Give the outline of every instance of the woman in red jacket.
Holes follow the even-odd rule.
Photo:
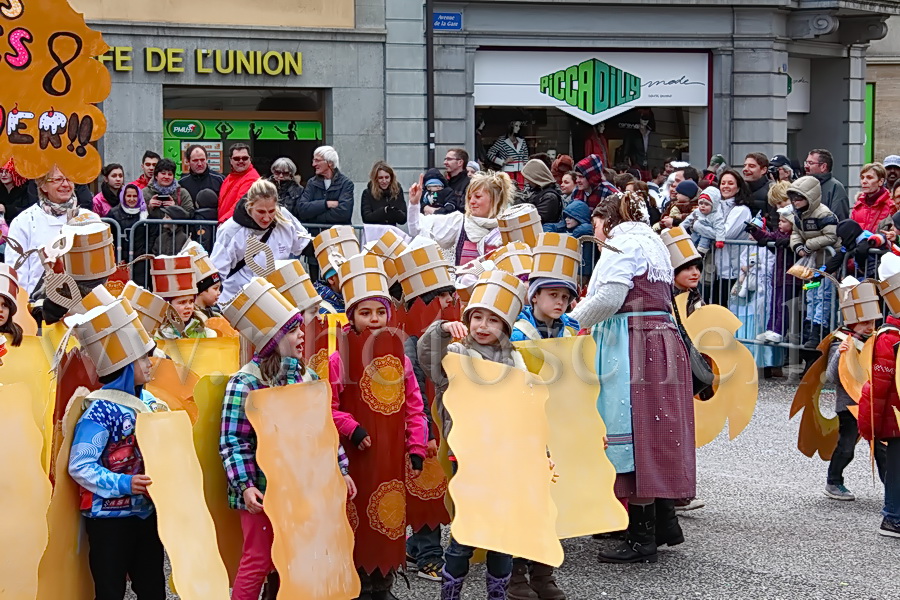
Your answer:
[[[863,166],[860,172],[860,184],[862,191],[857,197],[856,203],[851,213],[851,218],[861,225],[863,229],[873,233],[878,233],[878,226],[883,220],[896,212],[896,207],[887,188],[885,187],[886,173],[885,167],[880,163],[871,163]]]
[[[882,328],[876,332],[871,381],[864,384],[859,402],[858,425],[861,436],[873,443],[886,443],[887,447],[884,478],[885,494],[882,522],[879,531],[881,535],[900,538],[900,426],[894,409],[900,410],[900,401],[895,378],[896,372],[897,346],[900,342],[900,312],[894,313],[893,309]],[[888,253],[879,267],[879,278],[884,282],[895,283],[900,277],[900,258]],[[880,288],[889,307],[896,306],[896,291],[886,292]]]

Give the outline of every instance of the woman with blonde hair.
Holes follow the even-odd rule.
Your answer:
[[[394,226],[407,224],[407,209],[403,190],[396,178],[394,170],[384,161],[379,161],[374,164],[370,173],[370,180],[361,197],[361,213],[362,221],[367,224],[393,225]]]
[[[270,247],[276,260],[287,259],[300,254],[311,238],[308,232],[288,210],[279,204],[277,187],[270,181],[260,178],[250,188],[245,199],[239,201],[232,216],[219,228],[211,256],[212,262],[223,278],[223,288],[219,302],[226,305],[254,275],[244,259],[248,239],[252,234]]]
[[[515,186],[507,173],[488,171],[472,175],[466,194],[465,213],[420,215],[419,206],[424,187],[423,175],[419,176],[419,181],[410,187],[409,195],[408,222],[410,236],[422,235],[434,240],[440,247],[445,257],[453,260],[456,266],[461,266],[502,246],[497,217],[511,205],[515,192]]]

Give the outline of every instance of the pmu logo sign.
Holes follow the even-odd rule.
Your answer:
[[[204,128],[202,123],[196,121],[180,120],[174,120],[169,123],[169,132],[172,137],[183,139],[198,139],[204,136]]]
[[[581,63],[540,78],[540,92],[555,99],[593,115],[603,112],[640,98],[641,94],[641,78],[596,59],[590,59]]]

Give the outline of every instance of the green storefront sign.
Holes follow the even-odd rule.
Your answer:
[[[591,59],[540,78],[540,92],[592,115],[597,114],[641,98],[641,78],[597,59]]]
[[[166,120],[165,127],[165,139],[190,140],[196,139],[209,140],[226,140],[276,141],[323,140],[322,123],[309,121],[266,121],[262,120],[246,121],[185,120]]]

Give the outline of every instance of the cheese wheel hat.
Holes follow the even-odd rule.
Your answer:
[[[82,298],[81,302],[71,307],[70,311],[77,314],[84,314],[97,307],[110,305],[115,302],[116,298],[104,285],[98,285],[93,288],[93,290]]]
[[[522,242],[533,248],[537,243],[538,238],[543,231],[540,216],[535,206],[531,204],[519,204],[507,210],[498,216],[498,225],[503,243],[507,244],[511,242]]]
[[[483,273],[475,284],[471,294],[470,300],[463,313],[464,320],[468,323],[468,317],[473,309],[480,308],[487,309],[501,318],[509,327],[508,332],[512,331],[515,322],[522,310],[527,292],[527,287],[520,279],[502,270],[495,269]]]
[[[379,256],[369,253],[362,253],[351,256],[343,261],[339,259],[332,260],[339,278],[342,295],[344,299],[348,316],[356,304],[363,300],[380,298],[389,303],[391,299],[387,276],[384,270],[383,260]]]
[[[403,290],[404,298],[408,302],[424,294],[444,288],[454,288],[454,281],[450,271],[450,264],[444,259],[439,246],[432,240],[424,238],[417,238],[393,261],[397,267],[398,279]]]
[[[345,225],[337,225],[323,231],[313,239],[313,249],[324,280],[336,273],[332,272],[334,268],[330,259],[331,255],[335,253],[340,256],[347,257],[358,254],[361,250],[359,242],[352,227]]]
[[[136,311],[143,326],[152,337],[159,327],[165,321],[171,307],[166,300],[129,280],[119,297],[127,299]]]
[[[100,221],[86,213],[82,213],[83,217],[72,220],[62,227],[59,235],[42,248],[43,261],[51,264],[61,258],[64,271],[77,281],[88,281],[106,278],[113,274],[117,268],[115,256],[115,242],[109,225]]]
[[[0,263],[0,296],[6,298],[10,313],[10,319],[17,311],[17,298],[19,290],[17,271],[11,266],[4,263]]]
[[[881,319],[882,315],[877,286],[877,282],[870,280],[860,282],[852,276],[848,276],[841,281],[838,289],[839,293],[839,304],[845,326],[863,322]]]
[[[70,316],[64,321],[79,342],[83,351],[90,357],[95,366],[99,376],[109,375],[147,355],[156,345],[141,324],[137,313],[127,299],[119,298],[109,305],[96,307],[83,314]]]
[[[206,250],[197,242],[192,240],[187,243],[179,254],[186,254],[192,257],[194,268],[196,272],[196,278],[198,293],[202,293],[216,284],[221,282],[221,276],[219,272],[213,264]]]
[[[678,269],[684,265],[695,260],[702,258],[692,241],[690,236],[685,230],[680,227],[673,227],[662,232],[661,238],[669,252],[671,263],[674,270]]]
[[[900,258],[892,253],[888,253],[882,256],[878,269],[878,275],[880,280],[879,287],[879,291],[887,306],[891,314],[895,317],[900,317]]]
[[[534,263],[532,251],[531,247],[523,242],[511,242],[487,255],[487,258],[493,262],[497,268],[505,271],[519,277],[528,277],[531,273]]]
[[[223,309],[223,315],[237,331],[253,344],[260,356],[264,356],[269,353],[288,330],[302,320],[299,309],[291,304],[285,297],[276,290],[273,284],[260,277],[254,277]]]
[[[151,274],[153,281],[154,292],[162,298],[168,299],[197,294],[197,280],[193,257],[187,254],[170,256],[156,256],[151,261]]]
[[[532,250],[533,266],[529,276],[530,280],[547,278],[569,282],[574,287],[577,283],[582,257],[580,245],[577,239],[570,235],[557,233],[541,233],[536,244]]]
[[[250,236],[247,242],[244,258],[246,263],[257,276],[265,279],[276,287],[277,291],[302,312],[319,305],[322,301],[303,265],[297,259],[283,260],[275,260],[273,250],[256,236]],[[260,265],[256,258],[262,252],[265,265]]]
[[[392,231],[388,230],[383,233],[381,237],[366,244],[365,250],[380,256],[383,261],[386,274],[388,276],[389,286],[393,286],[398,280],[398,267],[395,263],[397,256],[408,248],[404,239]]]

